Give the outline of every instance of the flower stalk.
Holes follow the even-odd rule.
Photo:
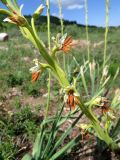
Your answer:
[[[89,43],[89,39],[88,26],[88,1],[86,0],[84,0],[85,8],[85,14],[86,28],[86,33],[87,45],[88,59],[89,62],[90,60],[90,50]]]
[[[63,37],[64,33],[64,25],[63,20],[62,7],[61,0],[58,0],[59,12],[60,17],[61,29],[61,34]],[[64,53],[63,55],[63,61],[64,71],[66,68],[66,59]]]
[[[105,30],[105,34],[104,47],[104,54],[103,65],[103,69],[106,64],[106,60],[107,48],[107,42],[109,27],[109,8],[110,0],[106,0],[106,20],[105,24],[106,22],[105,26],[106,24]]]
[[[47,10],[47,21],[48,35],[48,41],[49,55],[51,52],[51,37],[50,39],[51,35],[50,24],[50,0],[46,0]],[[51,74],[49,69],[49,72],[48,85],[48,96],[46,110],[45,116],[47,119],[48,115],[49,108],[50,102],[50,97],[51,83]]]

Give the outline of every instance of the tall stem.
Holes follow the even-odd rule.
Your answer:
[[[64,26],[62,13],[62,7],[61,0],[58,0],[59,10],[60,17],[61,29],[61,33],[63,37],[64,31]]]
[[[48,41],[49,55],[51,51],[51,38],[50,40],[51,35],[50,24],[50,0],[48,0],[46,1],[47,9],[47,21],[48,35]],[[49,70],[48,86],[48,95],[47,104],[45,117],[47,118],[50,104],[50,97],[51,85],[50,87],[51,83],[51,74]]]
[[[84,1],[85,5],[85,14],[86,28],[86,34],[87,44],[88,42],[87,47],[88,57],[88,61],[90,61],[90,52],[89,43],[89,39],[88,26],[88,1],[86,0],[84,0],[85,2]]]
[[[109,28],[109,4],[110,0],[106,0],[106,22],[105,26],[106,24],[105,33],[104,47],[104,54],[103,67],[105,66],[106,62],[107,46],[107,41]]]
[[[64,25],[63,20],[62,7],[61,0],[58,0],[59,11],[60,17],[61,29],[61,33],[63,37],[64,31]],[[64,71],[66,68],[66,61],[64,53],[63,55],[63,61]]]

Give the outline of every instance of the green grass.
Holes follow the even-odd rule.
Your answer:
[[[14,159],[19,152],[17,152],[21,149],[22,145],[25,146],[26,144],[30,144],[34,142],[35,137],[39,130],[40,125],[38,124],[40,123],[42,119],[39,116],[37,112],[39,111],[37,110],[34,112],[31,111],[31,107],[29,106],[24,106],[18,107],[16,104],[16,112],[12,113],[11,115],[7,115],[7,117],[2,117],[0,120],[0,135],[1,139],[0,148],[0,153],[2,156],[4,160],[11,159],[11,160]]]

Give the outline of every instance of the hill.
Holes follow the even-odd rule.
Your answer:
[[[37,26],[38,25],[46,24],[47,22],[47,17],[45,16],[40,16],[36,22]],[[76,21],[62,20],[64,21],[64,25],[76,25],[80,27],[84,27],[86,26],[82,24],[78,24]],[[52,16],[51,17],[51,23],[52,25],[56,25],[59,26],[60,24],[60,19],[58,17]],[[0,14],[0,27],[3,26],[2,23],[5,17],[5,15]],[[31,15],[25,15],[25,16],[28,20],[30,23]],[[97,28],[97,26],[91,26],[89,27],[96,28]]]

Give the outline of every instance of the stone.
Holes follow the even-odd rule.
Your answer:
[[[0,33],[0,41],[8,41],[9,37],[7,33]]]

